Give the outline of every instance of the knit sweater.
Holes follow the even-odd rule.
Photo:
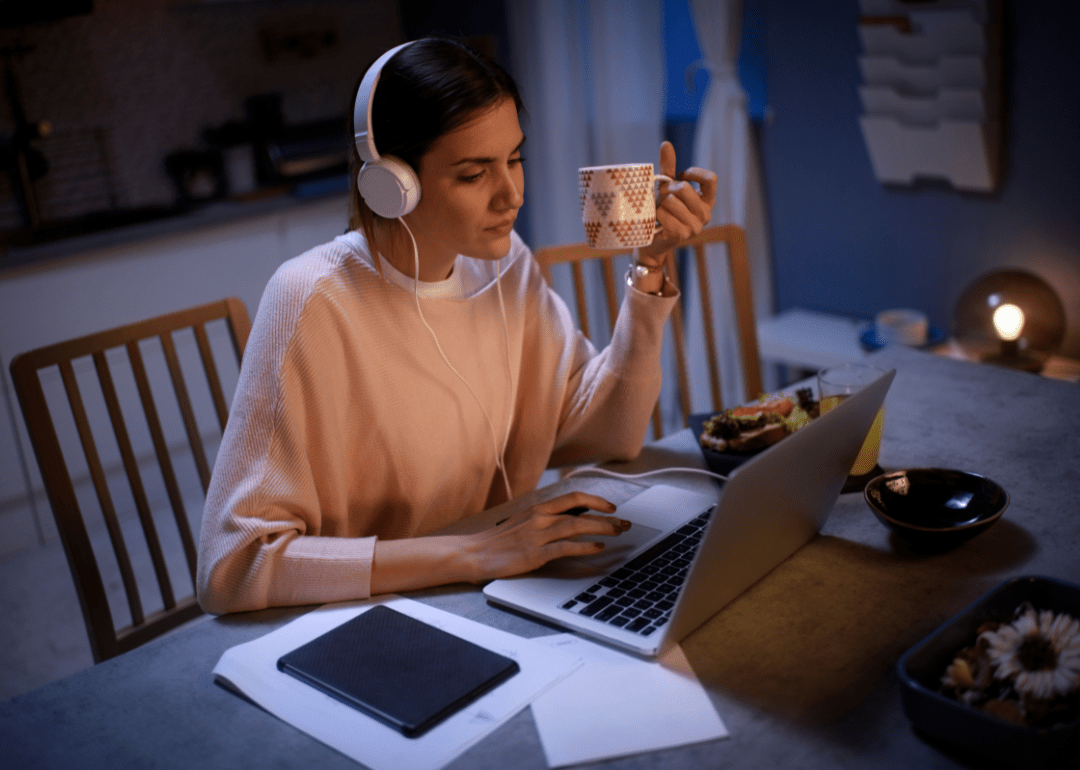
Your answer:
[[[639,452],[660,385],[659,360],[664,324],[675,302],[628,289],[610,345],[600,352],[577,330],[566,305],[544,281],[528,248],[514,233],[510,254],[497,263],[459,256],[447,281],[417,284],[380,258],[380,273],[361,233],[351,232],[284,263],[269,282],[255,318],[207,498],[199,551],[197,589],[204,610],[219,613],[368,597],[375,540],[417,537],[506,500],[505,486],[496,468],[496,447],[506,443],[505,465],[514,496],[535,489],[545,468],[597,459],[631,458]]]

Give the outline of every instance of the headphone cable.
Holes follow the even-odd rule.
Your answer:
[[[507,423],[507,440],[504,440],[501,452],[492,420],[480,399],[463,375],[451,364],[442,347],[435,332],[426,319],[422,311],[418,293],[419,279],[419,263],[418,248],[414,235],[402,216],[397,219],[404,226],[412,242],[414,257],[414,269],[413,288],[414,300],[421,320],[429,332],[443,361],[464,385],[473,397],[488,423],[495,453],[495,462],[497,470],[501,472],[508,500],[513,500],[513,495],[506,470],[504,456],[513,412],[511,408]],[[504,339],[506,346],[506,358],[509,372],[509,345],[507,325],[504,308],[502,302],[501,283],[498,279],[498,266],[497,269],[497,282],[501,309],[503,313]],[[511,388],[511,407],[513,402],[513,392]]]

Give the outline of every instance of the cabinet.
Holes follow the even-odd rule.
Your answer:
[[[1002,153],[1001,38],[1000,5],[994,0],[860,0],[859,36],[862,52],[858,60],[861,77],[859,92],[863,110],[860,124],[875,176],[882,183],[908,185],[925,178],[945,180],[958,190],[990,192],[997,188]]]

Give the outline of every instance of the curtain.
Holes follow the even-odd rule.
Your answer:
[[[694,165],[715,171],[720,177],[712,224],[738,224],[746,230],[756,315],[759,319],[773,313],[772,272],[768,246],[763,190],[747,112],[746,96],[739,82],[736,65],[741,35],[741,0],[690,0],[695,31],[704,59],[700,64],[710,73],[709,84],[699,117],[695,136]],[[729,275],[723,268],[710,271],[711,295],[715,305],[724,405],[731,406],[759,395],[743,393],[739,351]],[[688,331],[688,351],[702,351],[690,357],[694,411],[710,411],[708,379],[701,333],[692,326]],[[700,309],[699,293],[694,285],[684,279],[688,316],[697,317]],[[763,374],[766,388],[775,388],[775,376],[765,367]],[[724,255],[710,255],[710,263],[725,265]],[[709,248],[723,250],[722,245]]]
[[[511,67],[520,86],[528,117],[523,126],[527,139],[523,152],[525,158],[526,232],[533,248],[584,241],[579,199],[577,169],[583,166],[638,162],[657,162],[663,128],[664,76],[661,0],[508,0],[505,4],[513,54]],[[555,273],[555,287],[567,300],[574,295],[567,276]],[[597,317],[591,328],[606,330],[606,324]],[[607,341],[594,333],[594,342],[601,347]],[[603,302],[590,303],[598,313],[603,312]],[[599,276],[590,276],[590,283],[600,286]]]

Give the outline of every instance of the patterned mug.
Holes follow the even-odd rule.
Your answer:
[[[671,177],[656,174],[652,163],[640,163],[579,168],[579,176],[582,217],[588,244],[595,248],[634,248],[649,245],[659,227],[656,217],[656,198],[655,185],[658,180],[672,182]]]

